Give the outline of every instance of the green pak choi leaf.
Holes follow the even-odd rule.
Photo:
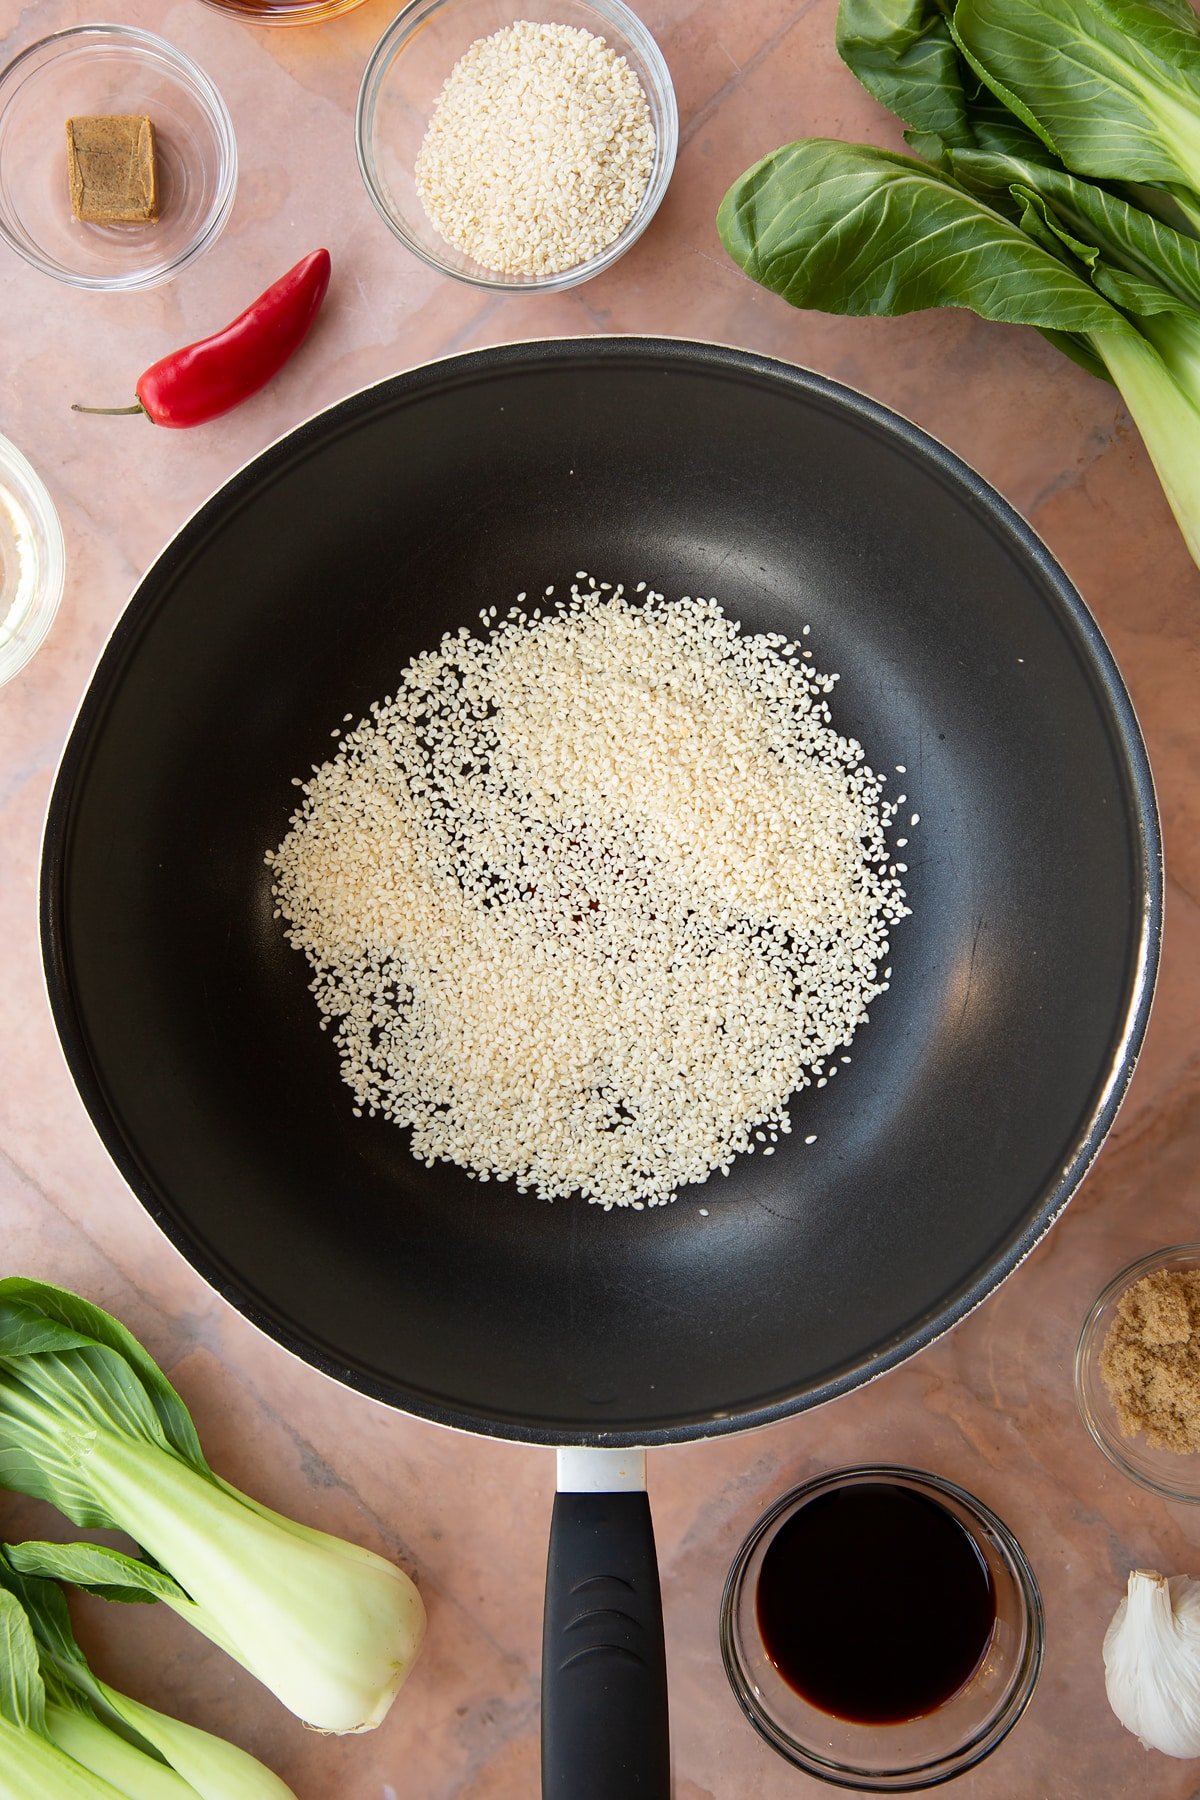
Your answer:
[[[70,1544],[30,1540],[9,1546],[6,1553],[9,1565],[15,1572],[49,1582],[63,1581],[97,1596],[125,1603],[153,1603],[161,1599],[187,1604],[188,1596],[172,1576],[144,1559],[134,1558],[112,1548],[88,1542]]]
[[[129,1534],[145,1553],[140,1561],[88,1546],[70,1548],[88,1585],[126,1599],[154,1593],[262,1680],[296,1714],[319,1729],[338,1732],[368,1729],[382,1720],[415,1659],[424,1631],[424,1610],[415,1586],[399,1568],[370,1552],[284,1518],[220,1480],[207,1465],[183,1403],[145,1352],[116,1321],[72,1295],[38,1282],[0,1280],[0,1485],[52,1501],[78,1525],[115,1528]],[[42,1573],[66,1573],[67,1546],[41,1547],[27,1552],[26,1573],[38,1554]]]
[[[1089,247],[1057,228],[1032,189],[1014,198],[1032,235],[933,168],[885,151],[827,140],[807,140],[786,147],[748,170],[726,195],[718,215],[718,229],[728,253],[753,278],[795,305],[857,316],[899,314],[929,307],[966,307],[995,322],[1035,325],[1081,361],[1101,365],[1119,387],[1145,442],[1194,559],[1200,559],[1200,357],[1194,356],[1194,316],[1164,289],[1146,283],[1136,297],[1159,308],[1144,320],[1146,336],[1095,284],[1116,279],[1097,256],[1091,268],[1075,254]]]
[[[83,1766],[52,1742],[29,1729],[11,1725],[7,1720],[0,1719],[0,1800],[133,1800],[130,1790],[118,1787]]]
[[[40,1672],[38,1651],[30,1623],[20,1602],[9,1592],[0,1589],[0,1718],[12,1725],[44,1734],[45,1689]]]
[[[53,1743],[48,1734],[46,1692],[41,1672],[38,1646],[31,1623],[17,1595],[0,1587],[0,1800],[130,1800],[127,1791],[95,1778]]]
[[[1030,155],[1047,154],[1040,140],[1018,122],[973,69],[955,41],[951,23],[953,0],[840,0],[836,42],[839,55],[871,95],[895,112],[910,129],[905,135],[919,155],[927,155],[926,145],[1010,149]]]
[[[33,1354],[33,1345],[16,1343],[9,1350],[9,1331],[20,1333],[22,1318],[26,1329],[48,1332],[57,1327],[65,1334],[62,1342],[45,1347],[62,1349],[96,1343],[115,1353],[136,1378],[158,1418],[164,1436],[184,1460],[203,1470],[208,1470],[189,1411],[160,1369],[134,1336],[114,1317],[72,1292],[24,1278],[12,1277],[0,1282],[0,1356]]]
[[[1111,306],[1052,254],[1027,238],[1020,228],[974,199],[934,170],[897,153],[814,138],[787,146],[748,170],[726,195],[718,214],[718,230],[727,251],[749,276],[797,306],[857,316],[901,314],[932,307],[963,306],[995,321],[1082,332],[1122,327]]]
[[[1080,243],[1091,246],[1107,264],[1158,286],[1193,308],[1200,307],[1200,241],[1177,230],[1113,191],[1054,166],[1009,153],[973,149],[946,151],[941,167],[960,185],[994,209],[1016,219],[1024,207],[1024,194],[1033,189],[1061,229]]]
[[[111,1713],[155,1749],[183,1782],[185,1794],[198,1796],[200,1800],[296,1800],[292,1790],[261,1762],[234,1744],[146,1706],[102,1684],[101,1693]]]
[[[837,21],[836,45],[839,55],[871,95],[892,110],[911,127],[933,133],[950,145],[967,146],[976,141],[969,120],[969,106],[963,83],[965,63],[953,39],[948,17],[953,1],[929,0],[841,0]]]
[[[1193,197],[1200,191],[1200,27],[1192,10],[1145,0],[978,0],[957,0],[953,15],[954,38],[981,79],[1076,174],[1162,184]]]
[[[0,1551],[0,1605],[25,1619],[24,1655],[44,1684],[45,1700],[41,1731],[57,1749],[130,1800],[295,1800],[289,1788],[245,1751],[124,1696],[95,1677],[74,1637],[64,1596],[55,1582],[19,1572],[19,1546]],[[59,1790],[48,1786],[44,1800],[50,1800]],[[0,1771],[0,1796],[5,1792]]]
[[[108,1728],[94,1714],[73,1707],[51,1703],[47,1707],[47,1729],[57,1749],[95,1777],[100,1778],[128,1800],[197,1800],[197,1790],[171,1767],[148,1756]]]

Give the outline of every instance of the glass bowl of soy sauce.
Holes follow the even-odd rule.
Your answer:
[[[872,1792],[912,1792],[938,1785],[971,1769],[999,1745],[1020,1717],[1034,1690],[1043,1655],[1044,1619],[1038,1584],[1021,1548],[1007,1527],[980,1501],[948,1480],[910,1468],[873,1464],[827,1473],[782,1496],[756,1523],[733,1562],[721,1605],[721,1650],[734,1694],[756,1730],[789,1762],[832,1785]]]

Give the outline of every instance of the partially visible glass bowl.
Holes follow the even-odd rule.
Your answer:
[[[215,243],[232,210],[237,174],[236,142],[229,112],[212,82],[191,59],[154,34],[123,25],[97,24],[67,28],[30,45],[0,73],[0,234],[28,263],[62,282],[87,289],[126,290],[149,288],[170,279]],[[106,225],[74,219],[70,204],[65,127],[69,117],[91,114],[148,115],[154,123],[159,170],[160,215],[152,221]]]
[[[275,25],[300,25],[317,23],[337,16],[361,5],[364,0],[204,0],[207,5],[252,24]]]
[[[1155,1251],[1122,1270],[1101,1292],[1087,1315],[1079,1337],[1075,1361],[1075,1393],[1081,1417],[1097,1446],[1124,1475],[1164,1498],[1200,1503],[1200,1454],[1184,1454],[1150,1447],[1143,1436],[1125,1437],[1099,1368],[1106,1336],[1115,1319],[1119,1301],[1128,1288],[1148,1274],[1164,1270],[1197,1271],[1200,1267],[1200,1243],[1182,1243]]]
[[[434,0],[413,0],[384,33],[365,70],[358,98],[356,132],[359,168],[370,199],[395,236],[412,252],[440,272],[481,287],[505,291],[558,292],[609,269],[643,233],[664,198],[678,148],[678,109],[669,70],[653,35],[622,0]],[[491,271],[447,242],[428,219],[416,189],[415,164],[438,97],[455,64],[475,41],[520,21],[561,24],[589,31],[626,59],[645,91],[656,140],[654,164],[638,209],[615,241],[586,261],[553,275],[527,276]]]
[[[45,639],[58,609],[64,587],[65,557],[63,536],[58,516],[46,488],[27,460],[8,440],[0,436],[0,683],[4,683],[22,669]]]
[[[1032,1697],[1043,1658],[1044,1624],[1039,1587],[1021,1548],[1007,1527],[980,1501],[944,1478],[905,1467],[865,1465],[825,1474],[782,1496],[753,1527],[734,1560],[724,1591],[720,1619],[721,1648],[727,1674],[737,1700],[760,1735],[788,1762],[831,1785],[868,1792],[914,1792],[941,1784],[976,1766],[1008,1735]],[[767,1551],[781,1528],[807,1503],[836,1489],[873,1482],[905,1487],[943,1506],[971,1537],[991,1576],[996,1608],[994,1631],[979,1667],[961,1689],[933,1712],[900,1724],[868,1724],[837,1717],[810,1704],[786,1682],[768,1656],[758,1630],[756,1611],[757,1582]]]

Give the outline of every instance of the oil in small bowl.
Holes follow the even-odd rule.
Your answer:
[[[0,685],[21,670],[43,641],[57,612],[64,586],[65,557],[63,535],[56,510],[40,478],[16,447],[0,436]]]

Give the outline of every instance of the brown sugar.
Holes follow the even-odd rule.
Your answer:
[[[154,125],[148,117],[131,115],[77,116],[67,121],[68,166],[72,213],[79,221],[103,223],[132,223],[153,220],[159,215]]]
[[[1100,1371],[1124,1436],[1143,1435],[1148,1446],[1185,1454],[1200,1451],[1200,1271],[1160,1270],[1142,1277],[1121,1295],[1101,1352]]]

